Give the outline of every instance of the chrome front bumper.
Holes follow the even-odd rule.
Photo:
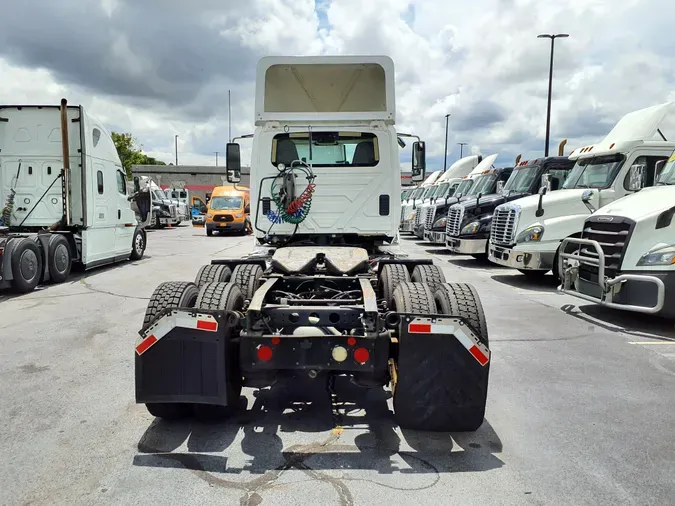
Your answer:
[[[429,242],[433,244],[445,244],[446,236],[445,231],[440,231],[424,230],[424,239]]]
[[[558,269],[561,274],[561,285],[557,288],[561,292],[608,307],[630,311],[651,314],[659,313],[664,307],[666,290],[664,282],[655,276],[635,274],[621,274],[613,278],[606,278],[605,273],[605,257],[603,249],[597,241],[575,238],[568,238],[563,240],[558,261]],[[613,300],[629,280],[656,285],[656,302],[654,306],[646,306],[618,303]],[[598,278],[597,283],[592,283],[579,277],[579,267],[580,263],[598,268]],[[572,253],[563,253],[570,244],[580,246],[593,247],[598,258],[583,255],[580,249]],[[595,294],[582,292],[583,287],[596,288],[589,290]],[[570,261],[577,261],[576,265]]]
[[[555,252],[524,252],[493,244],[489,244],[489,260],[500,265],[512,268],[526,270],[550,270],[553,266]]]
[[[414,227],[415,227],[414,221],[410,220],[407,220],[402,223],[401,227],[401,231],[404,232],[412,233],[414,231]]]
[[[464,239],[456,237],[447,236],[446,245],[453,253],[470,255],[483,254],[486,252],[487,239]]]

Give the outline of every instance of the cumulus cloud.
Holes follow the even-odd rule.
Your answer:
[[[174,135],[179,135],[179,162],[213,164],[216,151],[223,151],[228,138],[228,89],[232,94],[232,135],[248,134],[253,128],[254,71],[257,59],[266,54],[388,54],[396,64],[397,120],[400,129],[426,139],[430,169],[443,166],[445,115],[449,113],[449,164],[459,156],[459,141],[488,153],[499,152],[501,163],[509,163],[516,155],[537,156],[543,153],[550,41],[536,38],[539,33],[569,32],[570,38],[556,42],[551,149],[564,137],[570,149],[600,139],[622,115],[637,108],[675,99],[675,55],[670,32],[675,6],[661,0],[560,0],[554,3],[531,0],[475,0],[471,3],[442,0],[258,0],[198,0],[188,3],[178,0],[24,0],[3,9],[3,29],[0,33],[0,94],[6,103],[55,103],[63,96],[82,104],[113,129],[133,132],[150,155],[172,162]],[[241,149],[246,163],[251,145],[244,142]],[[405,163],[410,153],[401,152]]]

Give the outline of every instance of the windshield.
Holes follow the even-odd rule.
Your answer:
[[[532,186],[535,179],[537,179],[539,171],[539,166],[533,165],[531,166],[526,166],[516,169],[512,174],[504,187],[504,191],[507,193],[512,192],[521,193],[528,192]]]
[[[271,161],[276,167],[279,162],[289,166],[295,161],[302,160],[317,167],[341,166],[346,167],[372,167],[378,164],[379,158],[379,144],[375,135],[371,133],[361,132],[312,132],[311,153],[310,151],[309,132],[300,132],[296,133],[286,133],[276,135],[273,140]]]
[[[449,183],[444,183],[440,185],[439,185],[436,190],[433,196],[437,198],[440,198],[445,197],[447,191],[449,187]]]
[[[675,154],[672,155],[660,173],[657,185],[675,185]]]
[[[431,186],[426,188],[422,197],[421,196],[422,200],[425,200],[431,197],[431,196],[435,190],[435,186]]]
[[[153,198],[156,200],[165,200],[166,198],[165,194],[162,191],[158,190],[154,190],[153,193]]]
[[[609,187],[615,178],[625,159],[624,155],[620,154],[581,159],[577,161],[573,169],[563,184],[562,189],[583,188],[596,188],[600,189]]]
[[[472,196],[480,194],[484,195],[494,193],[494,185],[497,179],[497,174],[488,174],[486,175],[482,175],[475,178],[474,184],[470,190],[467,194]]]
[[[474,179],[464,179],[458,186],[455,190],[454,195],[458,196],[461,194],[462,196],[467,195],[467,194],[474,183]]]
[[[237,210],[242,208],[243,198],[239,196],[218,196],[212,198],[209,205],[211,210]]]

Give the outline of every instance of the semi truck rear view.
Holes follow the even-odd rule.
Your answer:
[[[264,388],[282,380],[330,381],[341,374],[364,388],[391,387],[396,422],[403,428],[445,431],[474,431],[484,422],[490,360],[488,331],[479,296],[472,285],[446,282],[443,272],[428,259],[414,259],[397,253],[401,183],[395,108],[393,61],[385,56],[265,57],[258,63],[255,122],[251,168],[251,217],[257,247],[245,258],[216,259],[198,269],[195,280],[162,282],[151,297],[136,345],[136,402],[145,404],[151,414],[167,419],[195,416],[228,416],[238,405],[242,387]],[[229,182],[238,183],[242,175],[239,144],[227,145],[227,173]],[[412,145],[413,179],[425,179],[425,146],[420,140]]]
[[[74,264],[80,264],[86,269],[129,259],[136,260],[142,258],[146,244],[145,227],[151,219],[152,198],[149,191],[141,189],[137,180],[134,194],[129,193],[126,177],[110,134],[103,126],[80,106],[68,106],[64,98],[59,106],[0,106],[0,201],[3,206],[0,221],[0,288],[10,287],[19,292],[29,292],[42,282],[62,282],[67,279]]]

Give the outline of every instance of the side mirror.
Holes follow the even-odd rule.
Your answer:
[[[539,189],[538,194],[541,195],[545,195],[547,193],[548,187],[546,186],[541,186]]]
[[[546,192],[552,191],[551,190],[551,175],[548,173],[541,175],[541,188],[546,188]]]
[[[412,146],[412,179],[416,182],[424,180],[425,176],[426,165],[425,150],[425,143],[422,141],[415,141]]]
[[[505,186],[504,181],[500,180],[497,183],[496,192],[499,194],[503,193],[504,187]]]
[[[250,204],[247,204],[245,207],[244,211],[246,214],[250,214]]]
[[[592,189],[588,189],[583,192],[581,199],[584,204],[592,214],[593,213],[597,210],[593,204],[592,203],[595,193]]]
[[[658,181],[662,171],[666,164],[668,160],[666,159],[662,159],[664,160],[659,160],[655,165],[655,170],[654,181]]]
[[[638,191],[642,189],[645,185],[646,165],[642,164],[635,164],[630,167],[629,174],[629,178],[628,191]]]
[[[140,180],[138,176],[133,177],[134,193],[136,193],[140,192]]]
[[[240,145],[236,143],[228,143],[226,146],[226,163],[227,181],[230,183],[237,183],[241,181],[241,168]]]

